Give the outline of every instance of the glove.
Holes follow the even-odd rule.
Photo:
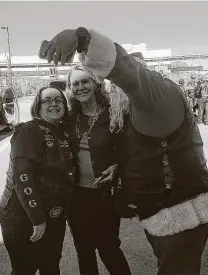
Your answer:
[[[67,62],[72,62],[74,55],[78,45],[78,37],[76,33],[76,30],[72,29],[73,30],[64,30],[56,35],[51,41],[44,40],[41,44],[41,46],[38,55],[41,59],[46,59],[50,64],[53,59],[55,65],[57,65],[60,60],[62,65],[63,65]]]
[[[55,65],[57,65],[60,60],[61,64],[61,65],[72,62],[75,53],[78,48],[80,51],[84,49],[86,40],[88,41],[90,38],[88,31],[84,28],[81,27],[76,30],[74,29],[64,30],[56,35],[51,41],[44,40],[41,45],[38,56],[42,59],[47,59],[50,64],[53,59]]]

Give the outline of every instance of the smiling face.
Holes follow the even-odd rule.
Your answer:
[[[40,117],[41,115],[42,119],[52,124],[56,124],[60,122],[62,119],[64,115],[65,109],[62,96],[60,92],[57,89],[53,88],[46,88],[46,89],[42,91],[41,96]]]
[[[86,102],[94,97],[94,95],[95,85],[93,81],[88,75],[86,72],[78,70],[74,70],[71,75],[70,79],[69,80],[71,84],[71,89],[75,99],[81,103]]]

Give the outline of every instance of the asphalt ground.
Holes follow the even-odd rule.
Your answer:
[[[153,254],[150,246],[146,239],[143,229],[141,227],[137,218],[131,219],[122,219],[120,232],[120,236],[122,243],[122,248],[125,254],[131,269],[133,275],[156,275],[156,259]],[[72,238],[69,229],[67,230],[64,243],[63,252],[63,256],[60,264],[61,268],[61,275],[79,275],[76,254]],[[3,244],[0,244],[0,275],[9,275],[11,270],[9,259],[7,253]],[[201,275],[208,275],[208,245],[206,245],[202,261],[202,266]],[[107,275],[108,273],[103,265],[100,260],[98,255],[98,260],[100,275]]]

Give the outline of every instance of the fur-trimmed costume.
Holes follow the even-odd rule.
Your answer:
[[[154,229],[150,230],[152,234],[164,236],[173,234],[183,230],[193,228],[189,221],[174,229],[173,225],[167,226],[161,230],[155,227],[158,223],[165,224],[166,216],[162,215],[160,211],[167,211],[170,215],[177,211],[178,215],[182,215],[182,211],[175,210],[174,205],[177,205],[177,209],[183,208],[184,201],[192,200],[199,195],[207,192],[208,175],[205,158],[203,152],[203,143],[192,113],[187,105],[182,92],[175,83],[168,79],[164,79],[159,73],[150,71],[139,63],[135,61],[133,57],[128,55],[124,49],[117,44],[92,30],[90,31],[91,39],[86,55],[82,59],[83,66],[92,71],[99,81],[101,81],[107,78],[118,86],[127,94],[130,99],[130,120],[126,131],[129,156],[129,161],[123,174],[123,178],[126,183],[125,187],[128,194],[128,202],[138,205],[138,213],[142,221],[142,225],[148,230],[153,225]],[[208,210],[208,205],[204,205],[203,209],[196,209],[197,212],[205,211],[205,217]],[[166,183],[166,179],[171,174],[171,183]],[[208,218],[195,224],[196,227],[200,223],[208,222]],[[165,171],[167,164],[170,170],[167,176]],[[174,223],[178,223],[183,218],[181,217]]]
[[[126,136],[126,149],[128,156],[121,170],[128,204],[136,204],[137,212],[144,227],[146,235],[158,260],[158,275],[199,275],[202,255],[207,238],[208,228],[208,206],[207,202],[208,190],[208,172],[203,151],[203,143],[195,120],[182,91],[175,83],[156,72],[150,71],[131,56],[119,45],[102,35],[92,30],[88,31],[84,28],[78,28],[75,35],[73,30],[65,30],[56,35],[51,41],[42,41],[39,57],[60,62],[64,64],[74,52],[76,43],[78,42],[77,51],[81,53],[83,66],[94,73],[98,81],[102,82],[106,78],[122,89],[130,99],[129,116],[124,132]],[[56,48],[61,48],[61,55],[55,52]]]

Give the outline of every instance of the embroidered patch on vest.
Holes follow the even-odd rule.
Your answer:
[[[50,129],[45,127],[41,125],[39,125],[39,128],[44,131],[47,133],[45,134],[49,134],[51,132]]]
[[[24,188],[24,193],[27,195],[31,195],[32,193],[32,188],[28,187]]]
[[[65,137],[67,137],[68,139],[69,135],[67,132],[66,132],[64,132]]]
[[[47,141],[47,145],[49,148],[53,147],[54,143],[51,141]]]
[[[51,135],[44,135],[45,140],[50,140],[54,141],[54,137]]]
[[[20,177],[20,181],[23,182],[28,181],[28,174],[21,174]]]
[[[37,206],[37,203],[34,198],[33,200],[29,201],[29,206],[33,208]]]
[[[67,148],[69,147],[68,141],[66,140],[58,140],[60,147]]]
[[[53,207],[55,208],[51,209],[49,215],[50,213],[50,217],[55,218],[59,216],[60,216],[61,212],[62,214],[63,208],[61,207]]]

